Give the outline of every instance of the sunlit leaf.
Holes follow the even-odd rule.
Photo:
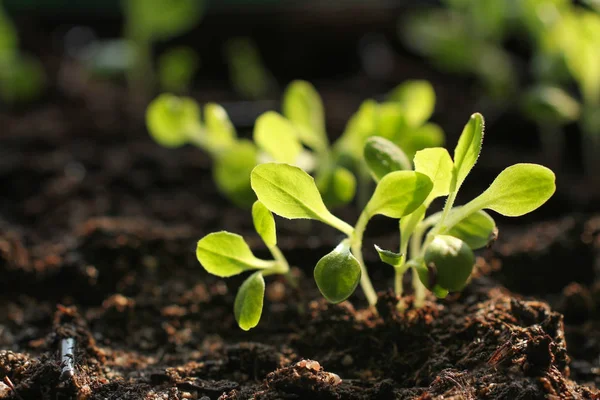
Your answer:
[[[457,191],[460,187],[475,164],[481,151],[484,131],[484,122],[482,114],[474,113],[471,117],[468,123],[464,128],[454,152],[455,184],[450,190]]]
[[[274,218],[270,211],[259,201],[257,201],[253,204],[252,211],[253,223],[256,231],[261,237],[267,246],[274,246],[277,244],[276,227]]]
[[[374,136],[366,140],[363,155],[366,163],[374,179],[378,181],[390,172],[402,170],[411,170],[412,168],[410,161],[401,149],[390,141],[382,137]]]
[[[147,108],[146,115],[146,123],[150,134],[156,142],[165,147],[178,147],[186,144],[189,140],[189,135],[191,131],[200,129],[200,111],[197,104],[193,99],[184,97],[180,98],[170,94],[162,94],[152,101]]]
[[[282,108],[284,116],[295,125],[299,132],[300,139],[308,146],[316,150],[324,150],[328,145],[328,141],[325,129],[325,125],[324,110],[321,98],[316,90],[309,82],[297,80],[290,83],[287,88],[284,94]]]
[[[284,117],[277,113],[272,111],[267,111],[256,120],[254,131],[254,140],[257,145],[277,162],[283,162],[293,164],[297,161],[298,157],[302,150],[302,146],[297,136],[297,133],[293,125]]]
[[[398,102],[403,107],[406,120],[409,126],[416,127],[421,125],[431,117],[435,106],[435,92],[432,86],[428,81],[422,80],[405,81],[394,89],[388,96],[388,101]]]
[[[235,204],[242,207],[250,207],[256,199],[250,184],[250,175],[253,169],[257,164],[257,150],[252,142],[244,139],[238,141],[223,151],[218,154],[213,170],[213,177],[220,191],[227,196],[227,198]]]
[[[377,186],[373,195],[369,201],[365,209],[368,215],[372,216],[376,214],[380,214],[393,218],[399,218],[412,212],[423,203],[431,191],[433,186],[430,178],[423,174],[417,172],[407,171],[397,171],[388,174],[381,179]]]
[[[261,317],[263,306],[263,302],[265,290],[265,282],[261,272],[255,272],[246,279],[240,287],[236,296],[234,304],[234,314],[237,322],[241,329],[246,331],[256,326],[259,322]]]
[[[446,196],[449,194],[451,186],[453,169],[453,162],[447,150],[443,148],[429,148],[417,152],[414,157],[415,171],[422,173],[428,176],[433,183],[433,188],[425,203],[429,203],[437,197]]]

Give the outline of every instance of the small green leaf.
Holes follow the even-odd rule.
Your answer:
[[[376,245],[374,246],[379,256],[381,261],[387,264],[395,267],[403,263],[404,255],[387,250],[383,249]]]
[[[433,181],[433,188],[425,203],[428,204],[436,198],[449,195],[451,183],[452,182],[453,164],[452,160],[446,149],[442,148],[429,148],[417,152],[414,157],[415,171],[425,174]]]
[[[428,287],[433,287],[437,285],[449,291],[459,291],[463,289],[467,282],[472,272],[475,261],[475,258],[472,251],[467,244],[455,237],[444,235],[437,235],[429,245],[425,252],[424,259],[428,272],[427,281],[423,283]]]
[[[240,328],[246,331],[256,326],[259,322],[261,317],[263,306],[263,302],[265,290],[265,282],[261,272],[255,272],[246,279],[240,287],[236,296],[234,304],[234,314],[237,322]]]
[[[285,92],[282,105],[283,115],[291,122],[295,125],[299,132],[300,139],[308,146],[316,150],[322,150],[326,149],[328,145],[328,141],[325,129],[325,125],[324,110],[321,98],[316,90],[309,82],[297,80],[290,83]]]
[[[206,127],[207,145],[209,145],[211,149],[218,151],[232,146],[236,141],[237,136],[235,129],[223,107],[214,103],[209,103],[204,106],[204,120]]]
[[[257,162],[257,151],[253,143],[245,139],[236,142],[230,147],[219,153],[215,161],[213,172],[214,179],[220,191],[227,196],[230,201],[239,206],[244,207],[250,207],[256,198],[250,185],[250,175]]]
[[[160,39],[164,40],[182,33],[191,28],[200,20],[204,11],[204,1],[192,0],[128,0],[123,3],[126,12],[127,26],[128,30],[137,37],[141,37],[155,40]]]
[[[336,217],[328,210],[323,201],[313,178],[301,169],[287,164],[265,163],[255,167],[251,175],[251,185],[259,200],[271,211],[285,218],[292,219],[313,219],[321,221],[347,234],[351,234],[353,230],[351,226]]]
[[[476,199],[480,199],[484,206],[480,208],[491,209],[503,215],[514,217],[523,215],[535,210],[542,205],[552,196],[555,191],[555,174],[549,169],[540,165],[523,163],[525,164],[516,164],[507,168],[499,174],[489,188]]]
[[[149,105],[146,112],[146,123],[150,134],[156,142],[165,147],[178,147],[187,143],[189,139],[189,135],[192,131],[200,129],[200,111],[198,105],[193,99],[184,97],[180,98],[170,94],[162,94],[152,101]]]
[[[522,107],[526,114],[531,119],[539,123],[560,124],[564,124],[575,121],[579,118],[581,111],[580,103],[561,88],[547,85],[542,85],[529,89],[523,96]]]
[[[388,102],[379,104],[377,109],[375,130],[373,134],[390,140],[395,143],[399,141],[404,131],[406,131],[407,127],[405,112],[402,106],[397,103]]]
[[[409,171],[397,171],[388,174],[381,179],[377,186],[373,195],[369,201],[365,209],[369,217],[378,214],[387,216],[391,218],[398,218],[411,213],[422,204],[432,190],[433,185],[430,179],[425,175],[417,172]]]
[[[318,181],[317,185],[323,197],[324,203],[329,207],[340,207],[352,201],[356,192],[356,178],[348,169],[341,167],[335,167],[335,168]]]
[[[229,277],[250,270],[267,268],[273,265],[273,261],[267,261],[256,258],[245,241],[242,236],[224,231],[212,233],[207,235],[198,242],[196,252],[197,258],[206,271],[214,275],[221,277]]]
[[[275,219],[272,214],[260,201],[256,201],[253,205],[252,212],[253,221],[255,229],[267,246],[275,246],[277,243]]]
[[[331,303],[339,303],[345,300],[354,292],[360,281],[361,273],[361,268],[359,263],[355,257],[351,254],[348,243],[345,241],[341,243],[330,253],[321,258],[317,264],[314,271],[314,278],[319,289],[323,296]]]
[[[473,250],[475,250],[486,246],[497,237],[497,230],[496,225],[492,217],[484,211],[482,210],[470,215],[451,228],[446,234],[460,239],[468,245]]]
[[[423,204],[410,214],[405,216],[401,218],[399,223],[400,231],[400,249],[406,249],[408,245],[408,242],[418,224],[423,220],[426,212],[427,207]]]
[[[169,49],[160,56],[158,62],[158,74],[162,90],[170,92],[180,92],[184,91],[190,87],[194,76],[198,69],[200,61],[198,55],[192,48],[184,46],[179,46]]]
[[[360,159],[364,148],[364,144],[367,138],[375,134],[376,128],[376,123],[379,106],[374,100],[365,100],[361,105],[356,113],[350,118],[342,135],[336,142],[334,147],[338,157],[349,156],[355,161]]]
[[[265,151],[274,160],[278,162],[283,162],[291,164],[295,164],[303,148],[297,136],[295,128],[289,121],[279,114],[273,111],[267,111],[256,119],[254,131],[254,140],[261,150]]]
[[[414,127],[422,125],[433,113],[435,105],[435,92],[432,86],[428,81],[422,80],[413,80],[404,82],[394,89],[388,96],[388,101],[397,102],[402,105],[408,125]]]
[[[471,117],[465,128],[464,128],[454,152],[455,179],[454,184],[450,191],[456,193],[475,164],[479,156],[481,150],[484,131],[484,120],[481,114],[475,112]]]
[[[374,179],[378,181],[387,174],[394,171],[405,170],[411,170],[412,168],[410,161],[401,149],[389,140],[378,136],[374,136],[367,139],[363,153],[365,161]]]
[[[398,139],[396,143],[400,146],[411,160],[417,151],[427,148],[443,146],[445,142],[445,136],[441,127],[433,123],[428,123],[416,128],[412,128],[404,132]]]

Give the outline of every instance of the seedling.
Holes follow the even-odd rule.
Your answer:
[[[268,96],[276,86],[275,80],[271,73],[264,65],[257,47],[255,43],[249,38],[235,38],[227,41],[224,51],[228,64],[230,81],[235,91],[243,97],[249,99],[262,99]]]
[[[193,78],[199,67],[200,61],[196,52],[190,47],[180,46],[169,49],[160,56],[158,62],[158,75],[161,89],[168,92],[180,93],[189,89]]]
[[[294,81],[288,87],[284,95],[282,107],[283,115],[273,111],[268,111],[257,118],[253,134],[254,142],[237,139],[235,131],[224,110],[216,104],[207,105],[204,112],[205,124],[200,121],[199,106],[191,99],[166,94],[160,96],[149,105],[147,112],[147,123],[150,133],[158,143],[167,147],[177,147],[191,142],[211,154],[215,162],[214,176],[219,189],[237,205],[251,205],[255,198],[250,187],[250,170],[259,163],[273,161],[295,165],[314,175],[318,187],[327,206],[334,207],[349,203],[354,197],[356,190],[355,174],[359,175],[364,203],[371,193],[369,173],[362,159],[362,149],[367,138],[376,135],[386,137],[399,145],[410,155],[423,148],[442,144],[444,139],[443,131],[436,125],[426,122],[432,113],[435,102],[435,94],[430,84],[424,81],[409,81],[397,87],[383,104],[367,100],[349,122],[344,134],[334,145],[330,145],[325,128],[324,110],[320,96],[310,83],[302,81]]]
[[[414,158],[415,170],[394,170],[406,167],[404,158],[398,156],[400,150],[391,142],[376,138],[367,141],[365,153],[378,184],[354,226],[333,215],[326,206],[313,178],[300,168],[283,163],[267,163],[256,166],[251,173],[251,185],[259,200],[255,205],[287,219],[307,219],[316,220],[331,226],[345,235],[337,247],[318,262],[314,271],[314,278],[321,293],[329,302],[338,303],[348,298],[360,284],[370,305],[376,305],[377,296],[369,277],[362,255],[363,236],[369,220],[377,214],[400,220],[400,252],[396,253],[377,247],[381,260],[393,266],[396,272],[396,294],[402,296],[402,277],[409,267],[414,269],[415,305],[420,307],[425,299],[425,287],[441,298],[453,291],[460,291],[467,283],[474,265],[473,251],[487,244],[497,236],[495,222],[483,209],[493,210],[505,216],[518,216],[531,212],[546,202],[555,191],[555,176],[548,168],[533,164],[516,164],[502,171],[486,191],[463,206],[454,207],[456,195],[478,158],[483,140],[483,116],[475,113],[465,127],[454,152],[454,160],[444,148],[431,148],[418,151]],[[280,272],[287,269],[251,259],[249,251],[235,257],[235,261],[210,258],[215,254],[236,254],[239,244],[206,239],[226,233],[210,234],[200,241],[198,259],[207,271],[222,276],[229,276],[253,268],[276,268]],[[433,200],[439,197],[448,197],[443,211],[425,218],[427,209]],[[261,315],[255,309],[262,305],[262,300],[251,302],[254,316]],[[254,283],[256,297],[264,291],[262,284]],[[274,221],[264,216],[268,223],[274,232]],[[263,226],[257,220],[253,209],[255,226]],[[261,234],[268,246],[274,243],[274,239],[265,240]],[[241,301],[236,300],[236,311]]]
[[[196,253],[198,260],[209,273],[221,277],[229,277],[250,271],[254,271],[241,285],[236,296],[234,304],[234,312],[237,323],[244,330],[249,330],[257,325],[262,314],[265,285],[264,277],[270,275],[284,275],[289,273],[289,264],[277,246],[277,238],[275,221],[272,214],[260,201],[256,201],[252,208],[252,215],[255,229],[273,256],[273,260],[265,260],[255,257],[245,240],[240,235],[224,231],[209,234],[198,242]]]
[[[204,9],[204,1],[200,0],[125,0],[124,9],[126,23],[124,36],[131,47],[133,52],[133,59],[128,78],[130,85],[140,92],[147,90],[155,81],[152,63],[152,44],[157,41],[166,40],[182,33],[192,28],[201,19]]]
[[[0,99],[7,104],[11,104],[27,102],[31,101],[40,96],[45,86],[45,74],[40,62],[34,57],[19,50],[19,41],[16,29],[4,11],[0,3]]]

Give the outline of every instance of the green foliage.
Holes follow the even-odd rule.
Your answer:
[[[234,314],[237,322],[240,328],[246,331],[254,327],[259,323],[262,313],[265,288],[265,282],[261,272],[255,272],[246,279],[240,287],[236,296],[234,304]]]
[[[315,89],[310,83],[303,81],[293,81],[288,86],[284,95],[282,109],[285,116],[289,121],[295,125],[299,132],[298,134],[303,143],[308,146],[317,151],[323,151],[327,149],[328,145],[328,140],[325,128],[325,120],[324,109],[321,98]]]
[[[484,120],[480,114],[474,114],[465,127],[455,149],[453,161],[446,149],[432,148],[417,152],[414,161],[416,171],[390,168],[392,156],[398,149],[390,142],[376,138],[366,141],[365,152],[368,164],[380,179],[374,191],[353,227],[333,214],[324,202],[314,179],[299,167],[283,163],[265,163],[255,166],[251,174],[251,186],[259,200],[253,204],[252,213],[255,228],[273,255],[274,261],[257,259],[241,236],[225,232],[209,234],[198,243],[197,258],[208,272],[225,277],[256,269],[241,287],[235,302],[235,317],[242,330],[254,327],[260,319],[264,290],[263,276],[274,274],[287,274],[290,268],[278,248],[274,215],[290,219],[312,219],[328,224],[346,236],[337,247],[320,259],[314,268],[314,279],[322,295],[333,304],[348,299],[360,284],[369,303],[375,306],[377,299],[362,254],[363,236],[370,219],[378,214],[399,220],[400,249],[398,253],[375,246],[381,260],[395,268],[395,289],[399,296],[402,291],[402,275],[410,268],[414,268],[415,306],[423,305],[425,293],[420,288],[424,286],[442,299],[451,292],[462,290],[469,280],[475,263],[474,250],[488,245],[495,240],[497,233],[495,222],[483,209],[490,209],[507,216],[519,216],[534,210],[547,201],[555,191],[554,174],[547,168],[532,164],[517,164],[502,171],[488,189],[464,206],[454,207],[457,192],[477,160],[482,146]],[[434,198],[448,196],[443,211],[426,217],[427,209]],[[273,113],[278,122],[283,117]]]
[[[361,274],[360,262],[351,254],[349,245],[347,241],[343,241],[331,252],[320,259],[317,264],[314,270],[314,279],[322,295],[331,303],[339,303],[347,299],[355,290],[359,283]]]
[[[199,67],[200,63],[199,57],[193,49],[183,46],[168,49],[165,53],[160,55],[158,62],[158,76],[161,89],[168,92],[182,92],[190,87],[193,78]]]
[[[258,50],[254,42],[248,38],[234,38],[227,42],[225,49],[225,54],[229,67],[229,72],[230,80],[236,92],[248,99],[260,99],[266,97],[272,90],[275,85],[274,80],[270,73],[264,66]]]
[[[377,135],[366,140],[363,152],[364,159],[373,177],[377,182],[389,173],[396,171],[413,169],[408,158],[401,149],[390,141]]]
[[[184,97],[180,98],[170,94],[162,94],[150,103],[146,111],[146,124],[150,134],[156,142],[165,147],[179,147],[189,142],[192,132],[201,130],[200,119],[200,109],[193,99]]]
[[[416,127],[421,126],[430,118],[433,113],[435,105],[435,93],[433,87],[429,82],[421,80],[408,81],[394,89],[388,96],[388,101],[399,103],[403,107],[406,122],[409,126]]]
[[[256,198],[250,184],[250,174],[252,170],[258,163],[258,151],[252,142],[243,139],[236,142],[230,147],[218,153],[215,157],[215,163],[213,171],[213,177],[218,188],[231,201],[238,206],[246,208],[253,204]]]
[[[268,111],[260,116],[256,121],[254,132],[254,140],[258,147],[262,149],[274,161],[292,164],[295,164],[303,148],[297,136],[294,125],[281,115],[272,111]]]
[[[21,52],[18,47],[19,41],[16,29],[0,4],[0,100],[5,103],[9,104],[13,104],[30,102],[40,97],[46,85],[46,78],[44,70],[39,60],[32,56]]]

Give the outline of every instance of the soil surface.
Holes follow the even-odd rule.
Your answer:
[[[293,265],[300,284],[295,290],[276,277],[268,279],[265,308],[258,328],[243,333],[234,322],[232,302],[242,278],[219,279],[205,273],[194,257],[195,242],[209,232],[225,229],[245,235],[259,256],[266,254],[251,226],[250,213],[230,206],[217,192],[211,180],[209,160],[197,149],[164,150],[147,138],[139,109],[131,111],[131,101],[109,85],[79,88],[47,105],[0,115],[0,319],[0,398],[15,399],[590,399],[600,398],[600,215],[571,213],[571,198],[559,189],[556,199],[519,225],[500,219],[500,237],[493,247],[479,254],[475,276],[465,291],[440,302],[430,298],[423,309],[413,309],[410,291],[404,299],[409,308],[403,313],[396,312],[397,299],[383,288],[392,286],[391,270],[377,261],[374,251],[365,251],[376,287],[381,290],[377,313],[367,308],[361,293],[338,306],[323,302],[312,279],[312,267],[340,240],[337,233],[317,224],[279,221],[281,248]],[[395,224],[376,219],[368,230],[367,250],[376,242],[387,248],[396,248]],[[485,187],[499,171],[496,161],[484,164],[485,156],[499,153],[493,144],[485,148],[481,168],[472,179],[473,192]],[[60,357],[66,339],[75,339],[73,357]],[[350,207],[337,213],[353,222],[356,214]],[[507,165],[512,161],[509,154],[500,161]]]

